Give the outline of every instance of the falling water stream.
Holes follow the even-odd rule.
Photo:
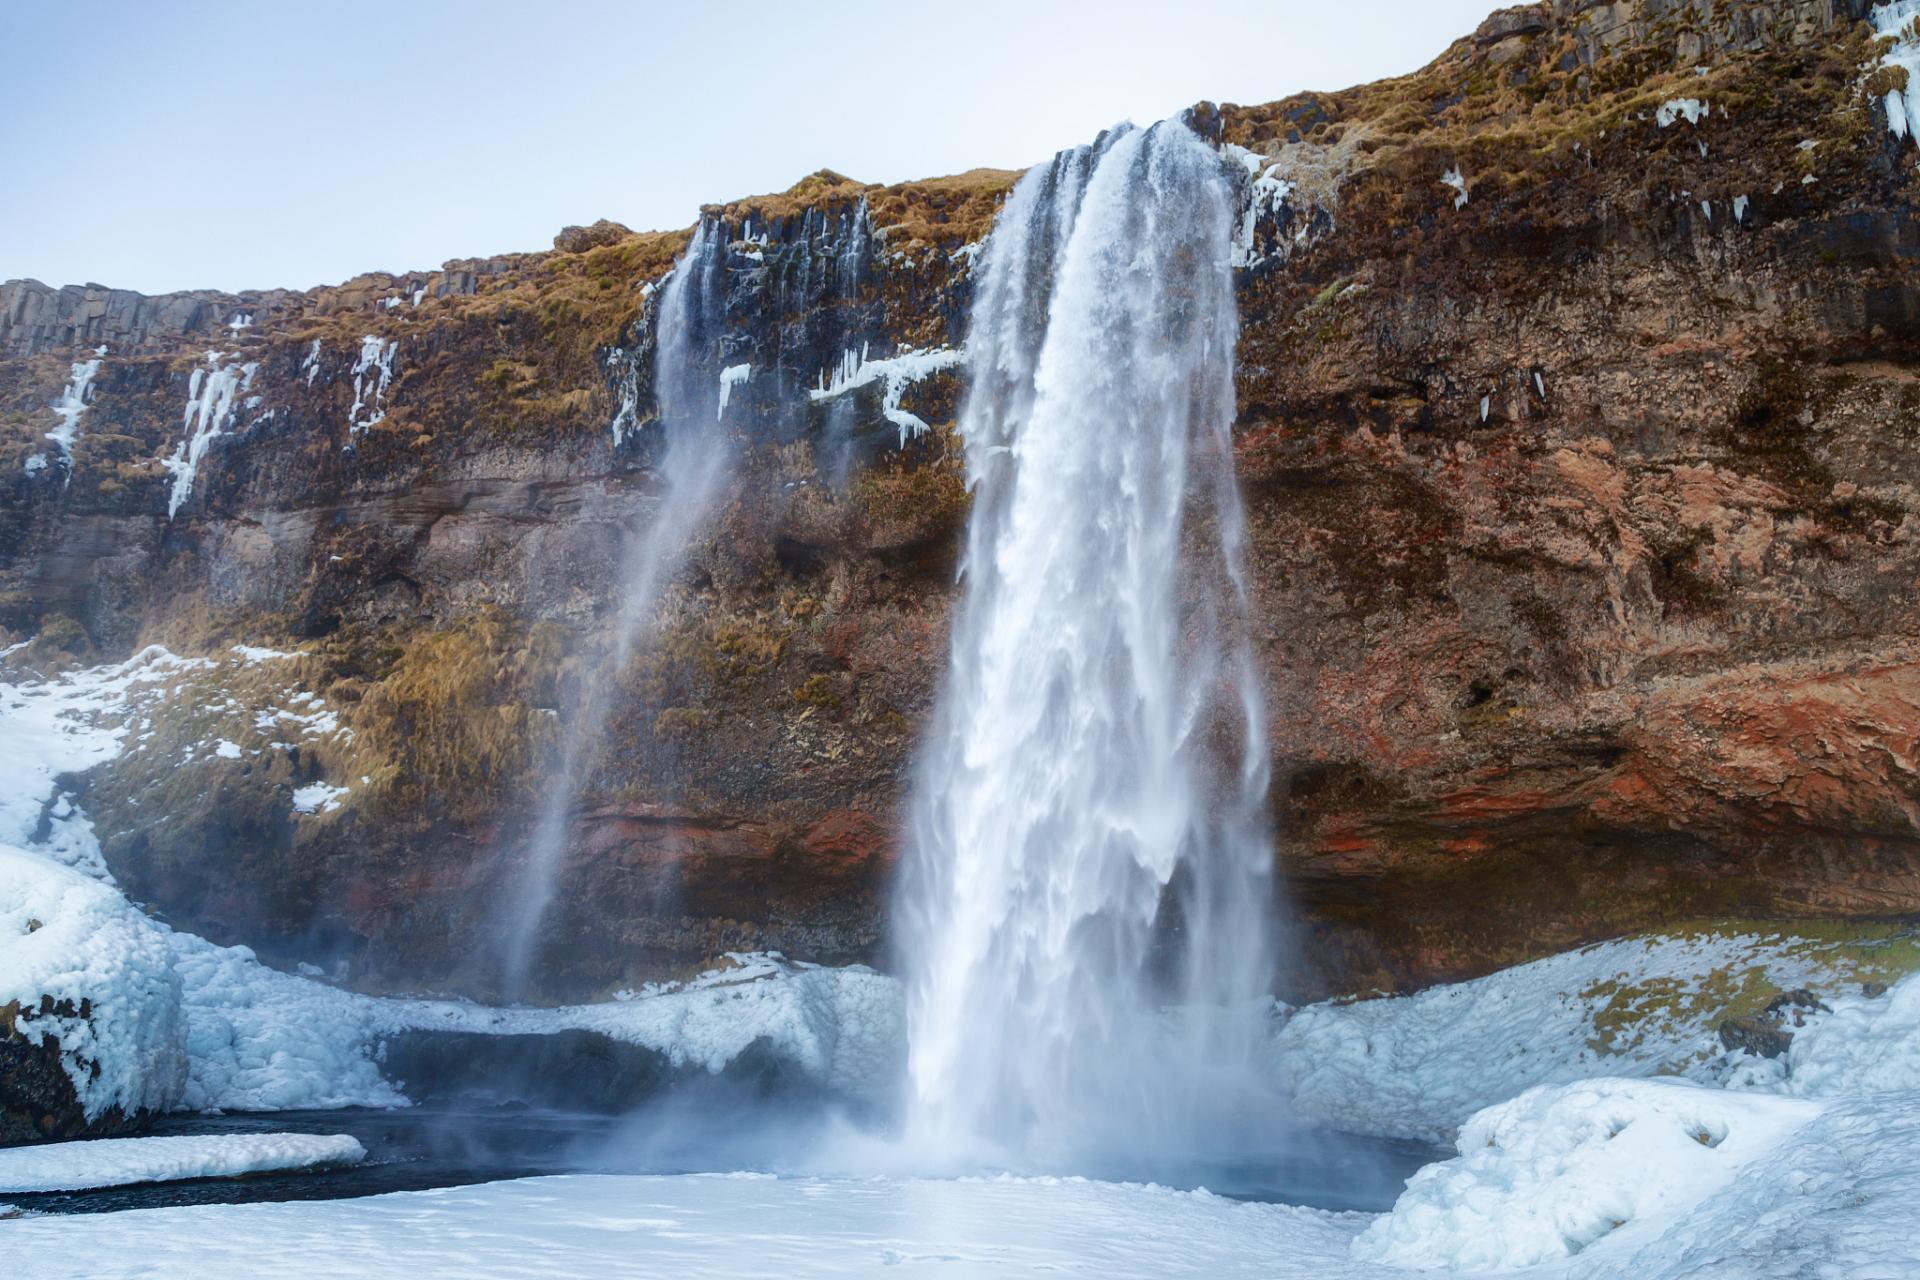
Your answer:
[[[614,629],[612,658],[589,683],[565,730],[560,755],[528,847],[528,858],[505,912],[502,989],[511,1000],[526,996],[544,919],[551,902],[581,792],[604,734],[614,694],[614,680],[645,635],[660,595],[729,476],[732,453],[721,420],[720,334],[725,308],[725,235],[712,219],[704,219],[661,291],[656,333],[654,382],[663,437],[657,457],[658,497],[645,529],[626,538],[619,571],[620,603]]]
[[[1177,121],[1142,130],[1125,125],[1026,174],[998,219],[978,276],[968,353],[972,385],[963,420],[974,503],[947,688],[924,755],[899,906],[909,985],[909,1142],[922,1151],[1013,1167],[1112,1173],[1203,1156],[1244,1135],[1250,1117],[1282,1112],[1260,1097],[1253,1057],[1266,1025],[1271,855],[1261,816],[1267,781],[1262,714],[1244,634],[1240,509],[1229,450],[1237,317],[1229,262],[1236,196],[1216,154]]]

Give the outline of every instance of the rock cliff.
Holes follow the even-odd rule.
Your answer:
[[[1878,917],[1920,913],[1920,239],[1903,70],[1854,0],[1777,4],[1624,0],[1504,9],[1412,77],[1254,106],[1200,104],[1188,119],[1244,177],[1237,445],[1274,738],[1274,839],[1301,921],[1285,994],[1421,986],[1655,923],[1704,915]],[[192,750],[218,718],[213,690],[154,719],[158,743],[78,780],[116,876],[178,924],[377,987],[457,985],[485,993],[487,928],[519,865],[557,733],[612,644],[619,539],[659,501],[651,362],[660,283],[690,234],[568,227],[553,249],[296,293],[140,295],[12,281],[0,290],[0,622],[24,642],[5,661],[36,670],[156,643],[210,655],[240,643],[300,652],[275,677],[348,731],[239,758]],[[743,947],[883,962],[885,896],[916,735],[940,682],[967,491],[953,429],[972,260],[1016,174],[990,172],[877,188],[823,170],[785,193],[705,209],[727,243],[722,340],[738,466],[727,504],[662,603],[660,640],[629,664],[550,918],[540,977],[550,995],[593,993]]]

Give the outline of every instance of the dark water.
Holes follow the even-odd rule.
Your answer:
[[[517,1108],[422,1106],[401,1110],[361,1109],[168,1117],[153,1125],[151,1136],[288,1132],[354,1135],[369,1152],[360,1166],[63,1192],[7,1194],[0,1199],[21,1209],[40,1213],[90,1213],[189,1205],[349,1198],[525,1177],[575,1173],[694,1173],[753,1168],[787,1172],[769,1152],[802,1149],[818,1119],[751,1104],[716,1109],[655,1108],[622,1118]],[[1415,1168],[1451,1153],[1422,1144],[1320,1132],[1305,1134],[1283,1156],[1153,1170],[1153,1180],[1250,1200],[1376,1211],[1388,1209]]]

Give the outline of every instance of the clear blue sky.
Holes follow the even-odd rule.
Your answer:
[[[1261,103],[1304,89],[1334,89],[1417,69],[1475,26],[1498,0],[1108,0],[1104,3],[984,0],[952,5],[554,0],[544,3],[281,0],[0,0],[0,168],[10,188],[0,206],[0,277],[31,276],[55,285],[96,281],[137,289],[309,287],[367,271],[430,268],[451,257],[546,248],[561,225],[609,217],[638,229],[689,226],[700,204],[783,188],[822,166],[880,183],[984,167],[1024,167],[1125,117],[1145,124],[1201,99]]]

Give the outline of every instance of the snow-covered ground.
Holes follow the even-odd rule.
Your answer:
[[[1300,1115],[1347,1131],[1448,1143],[1473,1113],[1539,1085],[1613,1076],[1681,1075],[1709,1084],[1796,1094],[1835,1094],[1863,1088],[1920,1089],[1920,990],[1905,982],[1876,1000],[1861,997],[1862,979],[1895,980],[1919,960],[1911,939],[1830,939],[1783,927],[1698,925],[1599,944],[1412,996],[1314,1005],[1288,1013],[1269,1049],[1269,1069]],[[1809,987],[1833,1010],[1815,1011],[1783,1062],[1726,1053],[1715,1030],[1729,1014],[1758,1012],[1770,994]]]
[[[824,1180],[737,1176],[544,1178],[348,1201],[151,1210],[81,1218],[37,1218],[0,1225],[0,1242],[31,1277],[324,1277],[615,1277],[800,1280],[830,1276],[1085,1276],[1104,1280],[1256,1277],[1322,1280],[1403,1274],[1348,1261],[1345,1249],[1367,1219],[1146,1187],[1054,1179],[926,1180]]]
[[[269,1171],[359,1163],[367,1154],[359,1141],[351,1136],[278,1133],[107,1139],[63,1143],[0,1150],[0,1194],[100,1188],[155,1181],[236,1176]]]
[[[942,1273],[1361,1277],[1491,1267],[1570,1277],[1920,1276],[1920,973],[1920,945],[1892,929],[1840,931],[1707,923],[1603,944],[1413,996],[1278,1009],[1265,1067],[1300,1116],[1346,1130],[1459,1143],[1460,1156],[1423,1169],[1390,1215],[1336,1215],[1142,1187],[1048,1179],[561,1177],[348,1201],[171,1209],[5,1222],[0,1235],[24,1275],[843,1275],[937,1266]],[[242,663],[253,683],[205,707],[259,733],[350,735],[313,704],[283,713],[261,671],[295,656],[236,649],[237,657],[186,659],[152,648],[126,663],[0,687],[0,1003],[22,1002],[16,1030],[32,1039],[55,1032],[89,1116],[113,1107],[255,1110],[405,1105],[379,1067],[382,1039],[410,1028],[516,1034],[586,1027],[716,1072],[757,1039],[843,1095],[878,1098],[898,1081],[904,1036],[899,983],[862,967],[828,970],[765,954],[735,954],[695,980],[619,993],[612,1002],[554,1010],[488,1008],[463,1002],[372,998],[262,966],[246,947],[225,948],[148,918],[111,883],[87,818],[56,780],[143,746],[152,701]],[[0,1159],[0,1186],[20,1191],[88,1178],[210,1176],[302,1160],[295,1150],[178,1152],[179,1139],[135,1139],[46,1147]],[[1778,1060],[1725,1051],[1714,1031],[1723,1017],[1759,1012],[1773,993],[1799,988],[1819,997]],[[209,722],[192,730],[201,755],[271,748]],[[7,1174],[36,1160],[66,1172]],[[878,1168],[918,1168],[898,1153]]]

